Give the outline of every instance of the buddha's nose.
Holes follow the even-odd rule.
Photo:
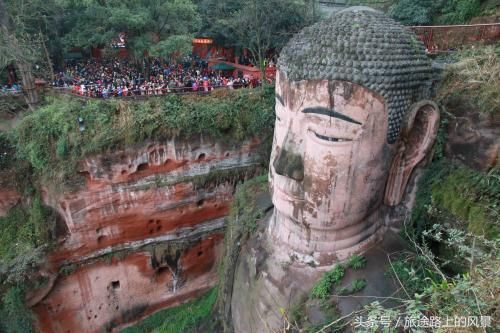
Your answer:
[[[277,174],[288,177],[297,181],[302,181],[304,177],[304,170],[303,161],[302,157],[298,154],[284,147],[278,152],[278,154],[273,162],[274,168]]]

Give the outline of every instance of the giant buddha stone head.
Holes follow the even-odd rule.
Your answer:
[[[274,239],[288,245],[293,251],[318,257],[341,257],[363,249],[377,239],[384,230],[384,207],[397,205],[401,200],[412,171],[428,153],[435,139],[439,117],[438,109],[434,103],[425,99],[430,89],[431,66],[425,54],[423,45],[410,30],[379,12],[363,7],[356,7],[336,13],[329,18],[303,30],[291,39],[280,55],[276,83],[276,123],[270,167],[270,184],[275,210],[268,231]]]

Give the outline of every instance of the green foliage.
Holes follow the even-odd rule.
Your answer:
[[[500,111],[500,79],[500,49],[493,46],[485,46],[476,48],[464,49],[456,54],[454,63],[446,67],[439,91],[438,96],[439,101],[446,105],[451,101],[456,101],[460,104],[470,105],[474,109],[486,114],[497,115]]]
[[[0,132],[0,170],[2,170],[6,169],[10,167],[14,159],[15,153],[14,147],[10,139],[5,132]]]
[[[421,179],[416,198],[416,204],[412,214],[412,232],[419,240],[423,231],[430,228],[434,223],[449,223],[460,229],[468,230],[479,235],[484,235],[489,238],[495,238],[498,234],[498,222],[500,214],[498,204],[500,197],[500,178],[498,169],[494,169],[486,175],[444,159],[432,163]]]
[[[348,285],[349,286],[344,287],[339,290],[339,295],[350,295],[362,290],[366,287],[367,283],[365,279],[357,279],[353,281]]]
[[[470,19],[479,13],[481,9],[481,0],[448,0],[443,2],[443,7],[441,10],[441,15],[436,18],[437,23],[448,24],[463,24],[467,23]]]
[[[140,59],[144,57],[145,51],[149,50],[156,54],[171,55],[171,51],[164,53],[168,45],[184,46],[178,52],[186,51],[185,42],[199,29],[201,21],[196,7],[191,0],[157,0],[153,1],[145,0],[111,0],[109,1],[83,1],[79,2],[67,1],[64,7],[68,21],[64,36],[64,43],[69,47],[79,46],[84,47],[98,45],[107,45],[111,40],[116,39],[119,33],[123,32],[127,33],[127,47],[131,53]],[[182,44],[176,43],[183,40]]]
[[[440,3],[439,1],[429,0],[401,0],[389,8],[389,15],[396,20],[397,20],[404,24],[409,25],[423,25],[430,24],[437,10],[436,5]]]
[[[215,287],[202,297],[176,307],[160,311],[150,316],[133,326],[122,330],[123,333],[183,333],[196,327],[201,321],[209,319],[210,316],[213,310],[217,295],[217,290]]]
[[[234,275],[242,244],[257,228],[257,222],[264,216],[266,207],[259,204],[259,199],[265,196],[268,189],[267,174],[250,179],[238,186],[228,215],[227,220],[224,241],[224,252],[219,269],[219,283],[218,306],[221,317],[221,322],[225,330],[232,325],[231,320],[230,311],[227,311],[227,307],[231,302],[231,296],[233,291]]]
[[[486,257],[478,257],[476,262],[470,266],[470,272],[452,277],[445,276],[439,267],[439,263],[430,251],[425,249],[418,255],[406,255],[393,262],[389,269],[390,274],[395,277],[405,291],[403,304],[405,308],[386,309],[374,303],[366,308],[369,317],[377,312],[381,315],[389,315],[393,320],[398,316],[412,316],[417,318],[423,316],[434,316],[442,318],[450,317],[485,316],[494,316],[497,302],[493,296],[500,280],[500,273],[498,269],[498,244],[479,243],[475,245],[485,248],[491,255]],[[474,252],[469,248],[469,253]],[[464,244],[460,246],[468,246]]]
[[[351,269],[357,270],[365,267],[366,265],[366,259],[362,256],[357,254],[353,254],[348,260],[348,264],[347,262],[348,267],[353,268]]]
[[[50,183],[70,183],[75,174],[76,164],[86,156],[143,142],[147,140],[163,140],[174,137],[189,138],[190,136],[202,134],[228,141],[239,141],[256,135],[264,140],[272,135],[274,115],[274,101],[272,95],[266,92],[262,94],[246,90],[241,90],[233,93],[225,92],[208,96],[169,96],[137,102],[110,100],[89,100],[84,103],[77,99],[66,96],[50,98],[46,105],[21,120],[15,131],[16,143],[19,158],[30,162],[37,176],[41,176]],[[85,124],[85,131],[79,132],[77,117],[82,117]]]
[[[427,259],[421,255],[416,255],[412,253],[403,253],[395,260],[391,261],[387,268],[387,275],[394,277],[399,283],[404,286],[404,290],[411,296],[422,293],[425,289],[428,286],[432,283],[438,283],[440,279],[429,267]]]
[[[32,324],[33,316],[30,310],[26,306],[24,302],[24,296],[25,294],[23,288],[15,286],[10,288],[4,293],[0,310],[0,331],[7,333],[26,333],[35,332]]]
[[[22,206],[18,206],[10,210],[8,215],[0,218],[0,264],[4,264],[9,262],[18,256],[30,253],[33,249],[49,242],[51,238],[50,232],[51,226],[46,223],[49,213],[43,206],[39,196],[35,196],[30,205]]]
[[[333,286],[339,283],[342,279],[345,273],[344,266],[340,264],[336,264],[333,269],[328,272],[324,273],[322,277],[313,287],[311,291],[312,298],[325,299],[329,297]]]
[[[463,24],[468,22],[471,18],[479,13],[481,9],[481,0],[401,0],[389,8],[389,15],[404,24],[411,25],[428,25],[433,23],[448,24]]]
[[[233,45],[240,49],[246,48],[250,50],[256,62],[260,61],[259,57],[264,57],[267,50],[274,50],[279,51],[292,35],[301,28],[311,23],[317,18],[315,6],[316,1],[304,0],[251,0],[247,1],[229,0],[199,0],[199,9],[202,19],[202,34],[213,38],[221,45]]]

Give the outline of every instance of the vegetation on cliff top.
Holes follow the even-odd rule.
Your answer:
[[[483,113],[490,114],[498,114],[500,110],[500,46],[487,46],[477,48],[465,49],[452,56],[457,61],[446,68],[439,92],[438,99],[446,106],[449,100],[458,98],[460,102],[469,105]]]
[[[186,138],[200,134],[226,141],[238,141],[255,136],[268,140],[272,133],[274,121],[274,111],[273,88],[269,87],[262,92],[255,90],[246,90],[217,92],[207,96],[168,96],[137,102],[132,102],[117,100],[82,100],[69,96],[50,97],[44,106],[23,118],[13,132],[9,134],[10,145],[16,148],[18,161],[27,161],[37,177],[50,182],[65,183],[74,175],[79,161],[88,156],[140,143],[149,140],[164,140],[172,138]],[[83,118],[84,130],[79,130],[78,117]],[[2,145],[9,146],[2,137]]]

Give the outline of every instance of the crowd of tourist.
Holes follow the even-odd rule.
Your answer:
[[[260,80],[250,77],[234,78],[222,71],[211,70],[206,62],[188,57],[176,64],[167,63],[159,59],[155,59],[148,64],[148,71],[144,70],[144,64],[139,66],[123,59],[92,59],[67,62],[64,68],[57,75],[52,85],[56,87],[64,87],[72,90],[77,94],[90,97],[103,97],[101,98],[150,95],[160,95],[178,92],[202,92],[206,93],[218,88],[236,89],[242,87],[254,87],[260,85]]]

